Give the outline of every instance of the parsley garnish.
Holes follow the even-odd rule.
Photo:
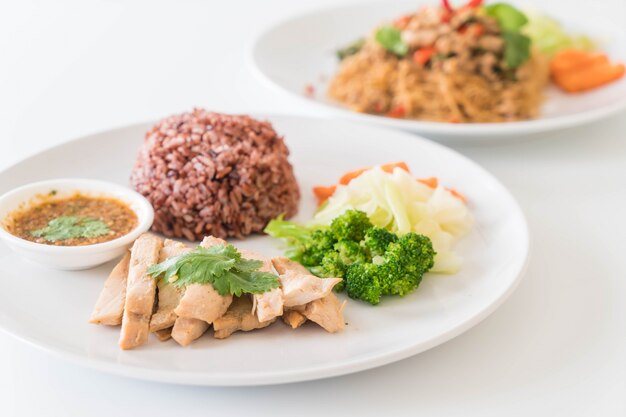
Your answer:
[[[405,56],[408,52],[409,46],[401,39],[401,31],[393,26],[383,26],[376,31],[375,36],[375,40],[382,46],[389,51],[393,53],[398,56]]]
[[[262,261],[244,259],[233,245],[217,245],[207,248],[199,246],[194,250],[178,256],[172,257],[159,264],[149,267],[147,273],[156,278],[161,277],[177,286],[183,286],[191,284],[211,284],[219,294],[223,296],[231,294],[239,297],[243,293],[251,293],[256,294],[268,291],[279,286],[278,278],[275,274],[257,271],[262,265]]]
[[[67,216],[61,216],[49,221],[47,226],[41,229],[35,230],[30,232],[33,237],[43,237],[45,240],[55,242],[53,241],[65,240],[75,238],[89,238],[101,236],[109,233],[110,230],[106,224],[101,220],[89,217]]]
[[[340,61],[348,57],[357,53],[361,50],[365,43],[365,39],[359,39],[344,47],[336,51],[336,54]]]
[[[504,59],[507,66],[512,69],[516,68],[529,59],[530,55],[530,46],[531,42],[530,38],[522,34],[520,30],[528,21],[527,17],[515,7],[505,3],[497,3],[483,7],[485,13],[495,19],[498,23],[502,31],[502,36],[504,40]]]

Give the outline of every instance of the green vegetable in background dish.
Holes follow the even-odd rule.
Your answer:
[[[42,237],[46,240],[51,242],[76,238],[89,238],[101,236],[108,234],[110,230],[108,226],[101,220],[89,217],[67,216],[60,216],[48,222],[47,227],[30,232],[33,237]]]
[[[528,20],[524,13],[523,13],[511,5],[504,3],[496,3],[483,7],[484,12],[495,19],[498,23],[502,31],[502,36],[504,40],[504,59],[506,64],[509,68],[514,69],[518,67],[530,58],[530,49],[531,41],[529,37],[519,31],[527,24]]]
[[[484,10],[487,15],[491,16],[497,20],[501,29],[505,31],[517,31],[529,21],[523,12],[510,5],[505,3],[495,3],[490,5],[484,6]]]
[[[433,267],[435,252],[428,237],[410,232],[399,237],[385,229],[373,226],[366,214],[357,210],[348,210],[334,219],[328,229],[312,229],[279,219],[270,222],[265,230],[271,236],[287,240],[288,247],[286,255],[302,264],[318,277],[339,277],[345,280],[334,290],[341,291],[345,288],[351,298],[358,299],[374,304],[378,304],[382,295],[395,295],[404,296],[418,287],[424,274]]]
[[[401,35],[401,31],[393,26],[383,26],[376,31],[375,36],[375,40],[382,46],[389,51],[400,57],[405,56],[408,52],[408,45],[402,40]]]
[[[529,59],[530,53],[530,46],[531,42],[528,37],[518,32],[503,31],[502,36],[505,42],[504,57],[506,63],[509,68],[516,68]]]
[[[569,34],[561,25],[559,22],[547,16],[533,14],[529,14],[529,23],[523,27],[523,33],[531,38],[532,44],[545,54],[552,55],[561,50],[569,48],[588,50],[593,50],[596,46],[594,40],[588,36],[582,35]]]
[[[160,277],[177,286],[183,286],[191,284],[211,284],[221,296],[230,295],[239,296],[244,293],[256,294],[266,292],[279,286],[278,277],[274,274],[258,271],[262,265],[262,261],[244,259],[233,245],[217,245],[209,248],[199,246],[190,252],[170,258],[163,262],[148,268],[147,273],[155,278]]]
[[[365,43],[365,39],[360,39],[355,41],[341,49],[337,50],[337,57],[341,60],[346,58],[359,52]]]

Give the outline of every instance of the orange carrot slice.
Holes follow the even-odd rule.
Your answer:
[[[418,179],[416,180],[421,183],[426,185],[431,188],[437,188],[438,186],[438,178],[436,177],[428,177],[430,178]]]
[[[366,167],[349,172],[343,175],[339,180],[339,184],[346,185],[372,167]],[[405,170],[406,172],[410,172],[409,168],[405,162],[399,162],[395,163],[392,163],[381,165],[381,168],[384,172],[391,173],[396,167]]]
[[[554,81],[559,87],[568,92],[578,92],[593,89],[618,79],[624,76],[625,69],[623,64],[613,64],[609,61],[608,57],[604,54],[572,49],[569,49],[558,52],[550,63],[550,72]]]
[[[329,198],[333,195],[336,189],[336,185],[331,185],[333,186],[319,186],[313,187],[313,192],[317,200],[318,204],[318,206],[322,204]]]

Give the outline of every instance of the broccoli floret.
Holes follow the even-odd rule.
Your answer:
[[[358,261],[369,261],[367,254],[363,250],[359,243],[352,241],[343,240],[338,242],[334,246],[334,250],[338,253],[340,261],[345,265],[350,265]]]
[[[384,256],[386,259],[397,258],[406,272],[422,274],[429,271],[434,266],[434,257],[436,253],[433,248],[431,239],[426,236],[410,232],[400,237],[397,242],[390,244],[388,250]]]
[[[336,277],[340,278],[344,277],[346,268],[345,264],[342,260],[338,252],[328,252],[323,258],[320,266],[315,268],[316,272],[319,272],[318,276],[323,277]]]
[[[359,299],[368,302],[373,305],[379,304],[382,293],[378,275],[379,275],[378,266],[371,263],[358,262],[348,267],[346,274],[345,283],[348,296],[354,299]]]
[[[382,256],[387,251],[389,244],[397,241],[398,237],[393,233],[383,228],[373,227],[367,231],[362,245],[365,247],[372,257],[377,256]]]
[[[332,233],[326,230],[314,230],[311,234],[308,240],[303,245],[304,247],[301,254],[301,263],[306,266],[315,266],[320,265],[324,257],[329,251],[333,251],[333,247],[336,241]]]
[[[356,210],[348,210],[333,220],[330,226],[330,230],[336,240],[347,240],[359,242],[365,237],[367,230],[373,227],[366,213]]]
[[[396,295],[403,296],[411,292],[419,286],[423,275],[432,267],[435,253],[429,238],[415,233],[409,233],[388,244],[387,250],[382,255],[376,255],[372,263],[366,263],[358,262],[348,268],[346,274],[346,286],[349,296],[371,302],[372,297],[371,293],[382,295]]]
[[[383,254],[383,261],[380,266],[380,280],[383,293],[391,295],[398,295],[403,296],[409,293],[419,286],[423,275],[426,272],[433,266],[435,253],[432,247],[432,242],[428,237],[412,233],[407,233],[401,237],[395,242],[389,244],[388,250]]]

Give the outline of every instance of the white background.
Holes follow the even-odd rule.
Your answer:
[[[454,340],[408,360],[359,374],[314,382],[256,388],[205,389],[139,382],[85,370],[38,351],[0,332],[0,416],[156,416],[237,415],[341,415],[510,416],[626,416],[626,114],[622,113],[605,121],[509,145],[457,148],[496,175],[518,199],[527,216],[533,238],[533,257],[526,277],[511,298],[487,320]],[[338,1],[325,0],[217,1],[1,1],[0,11],[0,170],[42,149],[85,134],[140,121],[151,120],[198,106],[226,112],[266,112],[310,114],[314,111],[285,96],[277,96],[253,78],[244,62],[245,50],[257,32],[278,19]],[[626,0],[584,1],[549,1],[552,10],[588,7],[590,19],[603,18],[626,27]]]

